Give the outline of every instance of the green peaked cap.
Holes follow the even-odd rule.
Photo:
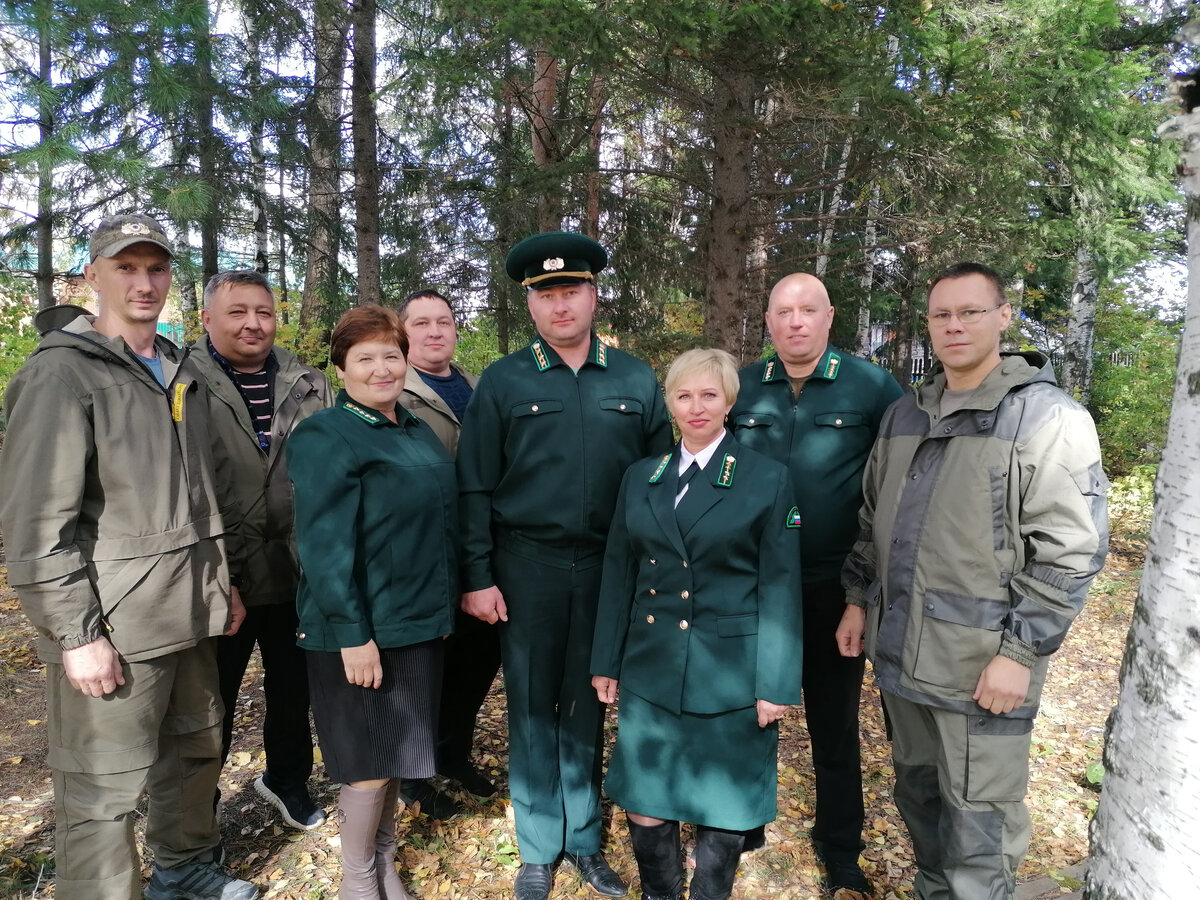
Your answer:
[[[506,257],[505,268],[508,276],[526,287],[538,288],[594,280],[594,275],[607,266],[608,256],[603,246],[591,238],[575,233],[558,231],[541,233],[524,239],[512,248]]]

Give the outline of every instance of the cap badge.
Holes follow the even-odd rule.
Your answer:
[[[148,226],[140,222],[127,222],[122,224],[121,229],[122,233],[126,235],[143,234],[149,234],[150,230]]]
[[[545,259],[542,264],[544,270],[550,272],[562,270],[565,266],[564,258],[556,257]]]

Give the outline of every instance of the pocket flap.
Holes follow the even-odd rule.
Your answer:
[[[866,415],[856,412],[830,412],[816,415],[814,419],[815,424],[822,426],[840,428],[861,426],[867,423]]]
[[[748,412],[739,414],[736,418],[735,426],[738,428],[748,428],[769,426],[773,424],[775,417],[769,413]]]
[[[739,615],[723,616],[717,617],[717,631],[719,637],[729,637],[756,634],[758,630],[758,613],[749,613]]]
[[[610,398],[600,398],[599,403],[600,409],[615,411],[628,414],[641,414],[643,410],[643,405],[641,401],[635,398],[621,397],[614,397]]]
[[[523,401],[514,405],[511,411],[513,417],[524,417],[561,412],[564,407],[563,400],[549,399],[536,400]]]

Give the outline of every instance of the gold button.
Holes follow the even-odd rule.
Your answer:
[[[652,615],[647,615],[646,620],[648,624],[654,624],[656,618]]]
[[[648,593],[652,596],[656,596],[657,592],[656,589],[650,589]]]
[[[623,411],[627,408],[626,404],[623,403],[619,405],[619,409]]]
[[[835,420],[835,425],[839,425],[843,424],[843,419],[839,418]]]
[[[531,406],[531,411],[535,413],[539,411],[539,405],[535,404]]]
[[[689,599],[690,595],[690,593],[686,590],[685,590],[681,592],[681,598],[685,600]]]
[[[748,424],[752,424],[751,425],[755,424],[755,420],[756,421],[753,417],[748,420]]]
[[[685,559],[682,563],[682,564],[684,568],[688,568],[688,563]]]
[[[649,561],[651,565],[656,565],[657,563],[656,559],[652,558]]]
[[[306,634],[304,633],[300,633],[296,636],[301,640],[306,638]]]
[[[681,630],[686,630],[690,627],[687,620],[680,620],[679,626]]]

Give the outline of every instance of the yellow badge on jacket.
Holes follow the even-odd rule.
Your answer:
[[[178,383],[174,387],[174,392],[172,404],[172,417],[174,422],[183,422],[184,400],[188,387],[186,384]]]

